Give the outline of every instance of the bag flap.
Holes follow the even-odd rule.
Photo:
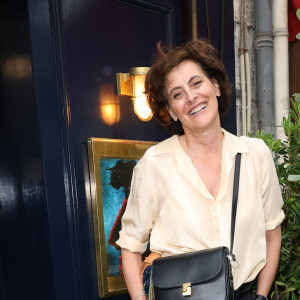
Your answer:
[[[153,269],[152,271],[153,285],[159,288],[168,288],[181,287],[183,283],[191,282],[191,285],[206,282],[217,276],[222,270],[224,262],[224,256],[228,254],[228,249],[225,247],[219,247],[217,248],[209,249],[172,256],[157,259],[153,261]]]

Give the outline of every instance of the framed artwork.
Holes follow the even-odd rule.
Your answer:
[[[119,237],[119,232],[121,228],[121,218],[125,210],[129,193],[133,169],[146,150],[157,142],[152,142],[128,140],[123,140],[96,138],[88,138],[89,168],[92,200],[94,232],[96,255],[98,283],[98,289],[100,298],[108,297],[119,294],[126,293],[127,291],[122,271],[121,260],[121,253],[120,249],[116,243]]]

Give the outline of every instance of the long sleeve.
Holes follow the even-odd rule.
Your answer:
[[[282,222],[284,218],[284,214],[282,210],[283,203],[282,196],[275,167],[271,152],[270,151],[263,141],[260,141],[261,153],[262,154],[261,159],[261,185],[262,193],[265,218],[266,226],[266,230],[271,230],[276,228]]]
[[[134,169],[132,179],[130,195],[128,201],[127,207],[122,219],[122,228],[120,232],[120,237],[117,243],[121,248],[125,248],[133,252],[138,252],[142,253],[146,250],[150,232],[152,228],[157,215],[157,207],[153,192],[150,188],[142,173],[141,167],[140,169],[138,164]]]

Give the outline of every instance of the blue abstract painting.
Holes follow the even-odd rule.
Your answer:
[[[103,217],[104,227],[105,245],[107,260],[108,276],[117,276],[122,274],[121,261],[121,252],[119,247],[116,243],[119,237],[119,232],[121,228],[121,217],[123,216],[126,206],[130,190],[130,187],[133,169],[137,162],[137,160],[120,159],[112,158],[100,158],[99,161],[100,167],[101,187],[102,195]]]

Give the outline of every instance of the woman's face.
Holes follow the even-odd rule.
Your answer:
[[[218,107],[218,102],[216,96],[220,96],[219,86],[216,80],[210,80],[198,64],[190,60],[185,60],[169,72],[166,77],[166,86],[165,84],[168,100],[168,110],[171,116],[176,121],[178,118],[181,122],[185,133],[188,131],[199,130],[205,129],[215,125],[220,126]]]

